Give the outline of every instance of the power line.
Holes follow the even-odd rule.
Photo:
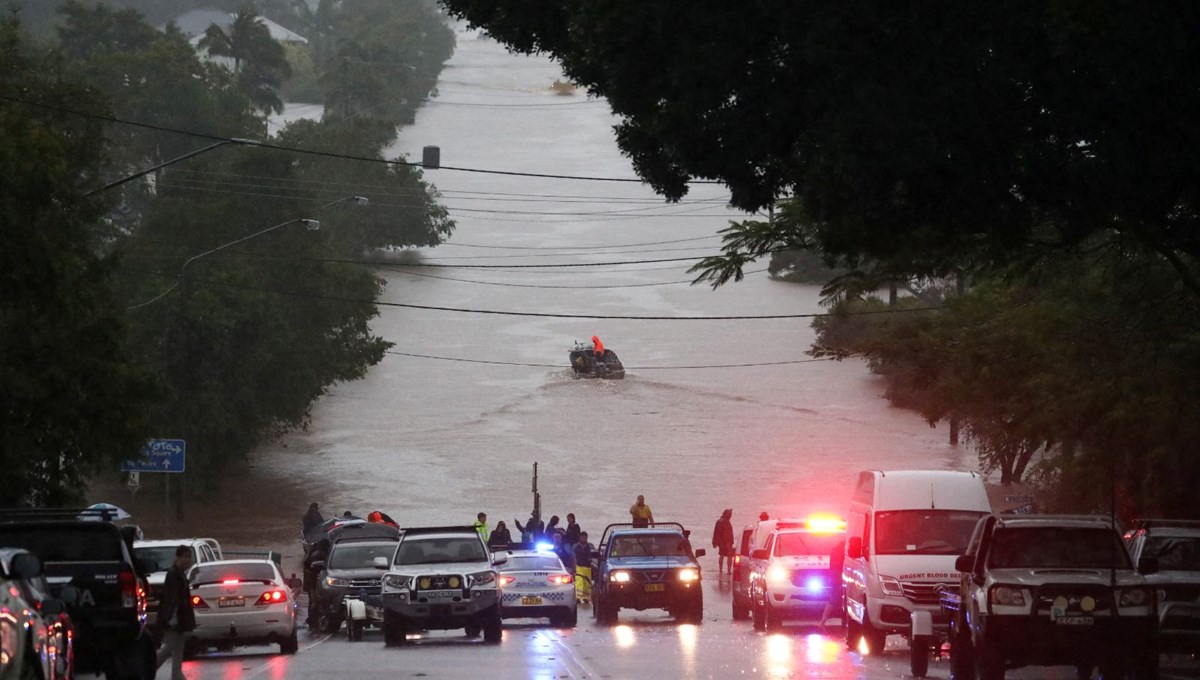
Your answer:
[[[30,101],[0,93],[0,100],[84,118],[208,140],[236,143],[233,138],[185,130],[159,125],[122,119],[114,116],[95,114],[59,106]],[[439,170],[463,172],[479,174],[549,179],[646,184],[645,180],[638,178],[601,177],[487,169],[440,165]],[[424,167],[421,163],[387,159],[288,147],[268,142],[253,142],[250,146],[294,153],[346,160],[375,163],[396,166]],[[690,184],[722,184],[713,180],[690,180]],[[247,145],[243,140],[242,145]]]
[[[689,370],[764,367],[838,361],[834,358],[815,358],[813,359],[725,364],[694,365],[658,366],[625,366],[625,370],[640,370],[644,371],[661,370]],[[432,355],[391,350],[385,350],[386,354],[423,359],[478,364],[544,368],[565,369],[569,367],[558,364],[528,363],[491,360],[485,360]]]
[[[720,234],[713,234],[706,236],[651,242],[631,243],[602,246],[598,245],[580,246],[507,246],[452,242],[443,243],[438,246],[465,247],[487,249],[518,250],[597,250],[624,247],[632,247],[673,244],[706,240],[718,238]]]
[[[646,283],[609,285],[565,285],[525,284],[462,279],[437,275],[406,271],[401,268],[389,268],[404,275],[457,282],[493,286],[538,289],[564,289],[587,290],[618,289],[630,288],[653,287],[671,285],[694,284],[694,279]],[[767,268],[743,272],[747,275],[765,272]]]

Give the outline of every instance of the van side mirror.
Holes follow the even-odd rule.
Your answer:
[[[389,569],[389,558],[382,556],[377,556],[373,558],[373,565],[376,569],[380,569],[385,570]],[[314,567],[315,569],[315,562]]]
[[[702,548],[703,549],[699,549],[695,550],[695,557],[698,558],[703,557],[707,554],[706,550]]]
[[[1153,557],[1141,557],[1138,562],[1138,572],[1143,575],[1149,575],[1157,573],[1159,571],[1160,567],[1158,559]]]
[[[847,542],[846,553],[849,558],[854,559],[861,559],[864,555],[862,541],[861,537],[854,536],[856,537],[850,537]]]
[[[754,549],[751,554],[751,558],[757,560],[764,560],[769,559],[769,552],[765,549]]]
[[[975,560],[974,556],[970,555],[961,555],[956,558],[955,565],[956,571],[967,573],[972,572]]]
[[[41,560],[35,555],[31,553],[19,553],[12,558],[10,566],[12,573],[19,578],[24,579],[32,579],[41,575],[43,571],[43,565]]]

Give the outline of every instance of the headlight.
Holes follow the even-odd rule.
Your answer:
[[[402,590],[405,589],[411,589],[413,584],[413,577],[404,575],[392,574],[388,574],[383,577],[382,583],[386,588]]]
[[[1152,592],[1144,588],[1133,588],[1119,590],[1119,597],[1118,602],[1120,607],[1140,607],[1148,605],[1152,602]]]
[[[327,586],[332,587],[349,587],[350,583],[348,579],[339,578],[331,577],[326,577],[325,582]]]
[[[895,577],[885,576],[880,576],[879,579],[881,589],[884,594],[894,596],[904,596],[903,588]]]
[[[685,582],[694,582],[699,580],[700,576],[699,571],[693,568],[683,568],[678,573],[678,580]]]
[[[994,586],[989,592],[989,602],[994,605],[1018,607],[1028,606],[1024,590],[1020,588],[1007,586]]]
[[[623,571],[613,571],[610,576],[610,581],[621,583],[628,583],[631,579],[629,572]]]
[[[490,570],[473,573],[467,576],[469,587],[476,587],[489,584],[494,583],[496,579],[496,573]]]
[[[766,578],[769,584],[778,586],[785,585],[790,581],[791,575],[789,570],[779,565],[776,565],[769,568],[766,574]]]

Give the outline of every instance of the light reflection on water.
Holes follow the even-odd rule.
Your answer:
[[[636,641],[636,635],[633,627],[629,625],[623,624],[613,628],[615,642],[619,648],[626,649],[635,645]]]

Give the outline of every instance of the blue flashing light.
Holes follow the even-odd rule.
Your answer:
[[[825,590],[825,584],[823,579],[819,577],[809,577],[804,584],[804,589],[810,593],[819,593]]]
[[[550,543],[541,542],[536,544],[535,549],[538,552],[554,552],[554,544]]]

